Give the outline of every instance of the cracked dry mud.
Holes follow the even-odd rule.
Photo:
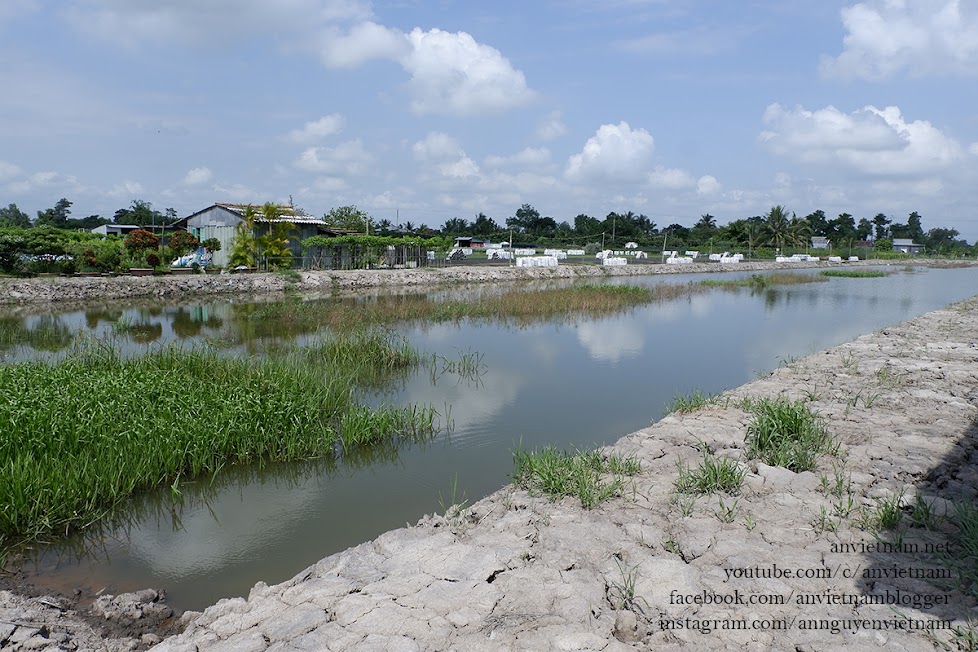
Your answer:
[[[322,560],[279,586],[256,585],[247,599],[230,599],[182,618],[187,630],[153,648],[159,652],[191,651],[363,650],[646,650],[650,649],[903,650],[967,649],[952,629],[901,630],[896,623],[948,622],[953,628],[978,623],[974,586],[964,586],[958,571],[974,571],[974,557],[961,564],[924,552],[926,544],[960,558],[956,528],[941,517],[957,502],[975,505],[978,469],[978,297],[793,362],[765,377],[728,392],[718,403],[684,415],[674,415],[620,440],[611,449],[638,458],[642,470],[623,495],[586,512],[570,497],[556,503],[509,486],[464,510],[430,518]],[[809,401],[841,445],[838,457],[823,457],[816,472],[796,473],[745,459],[745,434],[750,415],[735,406],[741,397],[779,397]],[[697,465],[705,450],[737,460],[748,470],[740,496],[676,497],[677,461]],[[894,530],[863,529],[884,504],[902,504],[902,521]],[[707,595],[784,604],[695,604],[695,596]],[[863,602],[888,593],[909,605],[837,603]],[[930,529],[923,527],[926,515],[912,513],[918,496],[930,507]],[[887,552],[880,542],[901,543],[900,552]],[[675,605],[677,594],[694,603]]]

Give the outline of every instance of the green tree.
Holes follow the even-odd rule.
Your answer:
[[[72,202],[62,197],[53,208],[46,209],[45,211],[38,211],[35,226],[49,226],[55,228],[66,228]]]
[[[771,243],[781,252],[789,236],[790,220],[787,209],[781,205],[776,205],[771,208],[765,219],[765,227]]]
[[[579,214],[574,219],[574,230],[577,235],[584,237],[595,235],[600,233],[601,229],[601,222],[595,218],[585,214]]]
[[[250,204],[245,208],[242,221],[236,226],[234,235],[229,246],[229,267],[235,268],[241,266],[255,268],[258,256],[258,243],[255,234],[255,223],[258,213],[254,206]]]
[[[837,217],[829,222],[826,233],[832,243],[839,243],[855,238],[856,227],[854,217],[848,213],[842,213]]]
[[[922,220],[920,215],[915,211],[908,216],[907,228],[908,226],[908,237],[917,243],[923,243],[925,235],[922,228]]]
[[[868,240],[872,234],[873,226],[871,222],[866,218],[861,218],[855,229],[854,238],[860,240]]]
[[[166,209],[166,213],[153,209],[152,203],[137,199],[132,201],[131,205],[127,208],[120,209],[115,212],[113,219],[116,224],[123,224],[143,226],[166,226],[178,220],[175,209]]]
[[[891,222],[884,213],[878,213],[871,221],[875,228],[875,240],[881,240],[889,238],[889,232],[887,226]]]
[[[491,218],[480,212],[476,217],[472,225],[472,232],[476,235],[485,237],[493,235],[500,230],[498,224]]]
[[[828,220],[823,210],[819,209],[811,213],[804,218],[808,223],[814,236],[818,236],[827,237]]]
[[[469,223],[463,218],[456,217],[445,221],[442,231],[446,236],[459,236],[467,234],[469,230]]]
[[[694,242],[704,243],[718,235],[719,230],[717,226],[715,217],[708,213],[702,215],[700,219],[694,224],[691,230],[691,236]]]
[[[805,219],[799,218],[792,216],[788,226],[787,241],[794,246],[808,248],[811,242],[812,228],[809,222]]]
[[[28,214],[19,209],[16,204],[12,203],[5,208],[0,208],[0,228],[31,228],[31,222]]]
[[[339,230],[356,232],[361,233],[367,233],[369,225],[372,221],[372,217],[366,212],[359,209],[354,205],[348,205],[333,208],[323,216],[324,221],[332,228]]]

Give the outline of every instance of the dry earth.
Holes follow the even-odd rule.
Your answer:
[[[166,639],[155,650],[645,650],[649,649],[904,650],[967,649],[954,628],[978,638],[975,586],[963,586],[957,530],[944,515],[954,513],[953,501],[975,505],[978,471],[978,297],[793,362],[768,376],[728,392],[719,403],[685,415],[674,415],[620,440],[612,449],[638,458],[642,471],[623,495],[588,511],[570,498],[555,502],[510,486],[457,513],[432,517],[322,560],[279,586],[257,585],[247,598],[224,600],[200,613],[188,612],[175,625],[184,632]],[[124,627],[101,629],[97,622],[120,623],[147,614],[160,619],[162,608],[150,594],[127,596],[106,611],[74,610],[50,597],[26,598],[0,590],[0,649],[122,650],[148,646],[154,637],[136,638]],[[734,405],[745,396],[807,399],[841,444],[840,456],[823,458],[817,472],[794,473],[746,459],[744,442],[749,415]],[[677,462],[698,465],[704,450],[739,461],[748,472],[741,495],[686,498],[676,495]],[[902,496],[903,516],[898,529],[876,533],[865,527],[884,501]],[[918,496],[932,507],[931,529],[914,525],[914,507]],[[903,542],[901,552],[884,552],[878,541]],[[924,553],[926,543],[951,554]],[[743,604],[702,604],[716,598]],[[885,605],[886,596],[908,604]]]

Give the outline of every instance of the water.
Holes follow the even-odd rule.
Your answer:
[[[976,294],[978,269],[935,269],[874,279],[832,279],[827,282],[778,287],[760,292],[719,290],[635,309],[616,317],[580,318],[519,327],[472,323],[413,326],[402,331],[417,348],[451,357],[478,351],[485,367],[475,380],[421,373],[374,402],[429,403],[454,421],[454,431],[426,445],[375,452],[372,457],[338,463],[319,462],[226,470],[216,478],[182,484],[180,501],[166,491],[141,497],[114,523],[54,547],[37,550],[29,566],[41,582],[65,590],[78,586],[115,592],[151,587],[167,589],[169,602],[177,609],[201,609],[222,597],[245,595],[256,581],[281,582],[320,559],[463,500],[474,501],[505,485],[512,468],[512,450],[553,444],[564,449],[607,444],[658,419],[673,397],[697,390],[710,394],[742,384],[792,358],[805,355]],[[273,335],[298,342],[315,339],[315,327],[292,328],[245,319],[261,306],[233,302],[202,305],[112,308],[47,315],[0,318],[0,330],[20,336],[0,338],[0,352],[10,359],[58,354],[79,330],[118,337],[120,345],[135,350],[164,343],[211,338],[242,352],[257,350],[255,335]],[[617,283],[670,283],[705,279],[705,275],[613,279]],[[37,332],[40,350],[31,347],[24,332]]]

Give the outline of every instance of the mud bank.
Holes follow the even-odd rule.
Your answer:
[[[882,264],[904,265],[894,261],[861,261],[852,263],[798,263],[744,262],[734,265],[721,265],[717,263],[698,263],[678,265],[652,264],[636,264],[618,267],[605,267],[593,265],[564,265],[554,268],[521,268],[490,265],[464,265],[442,268],[383,270],[323,271],[300,272],[296,277],[276,273],[169,276],[65,277],[22,279],[0,278],[0,304],[73,303],[138,299],[178,299],[228,295],[273,295],[288,292],[306,292],[325,293],[387,287],[434,287],[438,285],[527,280],[589,278],[597,277],[729,271],[753,271],[810,267],[843,267]],[[914,264],[948,264],[942,261],[914,261]]]
[[[611,449],[638,458],[642,470],[624,494],[589,511],[569,497],[557,503],[509,486],[457,513],[432,517],[325,559],[278,586],[255,585],[247,599],[226,599],[200,613],[186,612],[181,621],[187,630],[153,648],[161,652],[200,650],[641,650],[656,649],[909,650],[964,649],[961,634],[978,636],[975,586],[961,572],[975,569],[976,559],[965,554],[954,520],[955,504],[975,506],[978,476],[978,297],[795,361],[765,377],[728,392],[718,404],[666,418],[617,442]],[[745,437],[750,415],[736,406],[744,397],[785,397],[808,402],[840,444],[840,454],[822,458],[817,471],[797,473],[746,459]],[[736,460],[747,473],[740,495],[679,496],[675,487],[680,462],[696,467],[706,452]],[[874,526],[886,505],[899,506],[900,524],[888,530]]]

